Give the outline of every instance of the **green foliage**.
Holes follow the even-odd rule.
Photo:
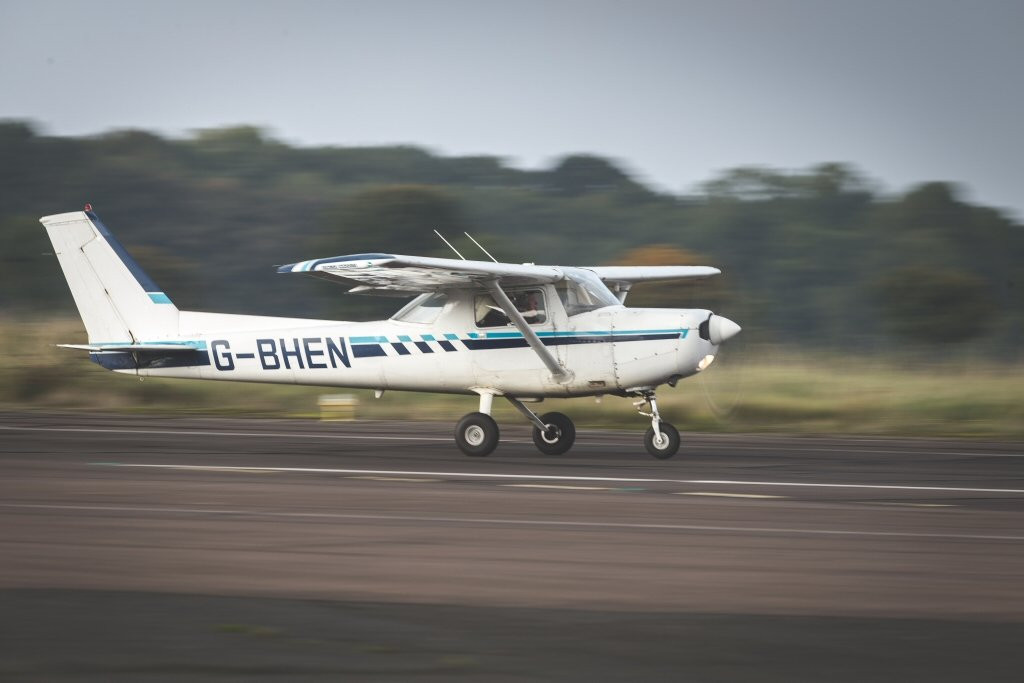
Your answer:
[[[574,155],[565,158],[550,171],[548,183],[551,188],[564,195],[569,196],[606,192],[637,187],[627,174],[605,159],[590,155]]]
[[[421,185],[393,185],[370,188],[349,196],[327,212],[323,223],[325,231],[315,251],[323,256],[347,254],[391,252],[448,257],[454,256],[434,234],[435,229],[452,238],[460,236],[467,227],[457,201],[441,188]],[[351,320],[378,319],[395,312],[406,301],[391,297],[339,296],[336,304],[329,309],[332,314]],[[342,292],[335,283],[329,283],[337,295]]]
[[[879,281],[877,289],[885,322],[890,330],[897,335],[914,341],[935,344],[965,341],[982,335],[990,323],[993,311],[992,297],[989,287],[983,279],[963,272],[940,270],[917,266],[908,266],[891,271]]]
[[[649,283],[636,285],[630,291],[628,297],[630,306],[658,308],[699,307],[721,310],[733,302],[721,278],[710,278],[705,280]],[[616,260],[616,265],[656,266],[679,265],[708,265],[711,259],[668,244],[657,244],[635,247]]]
[[[464,221],[457,201],[441,188],[417,185],[394,185],[376,187],[359,192],[345,199],[327,213],[324,222],[326,231],[322,246],[328,251],[323,255],[381,252],[394,252],[427,255],[452,255],[434,233],[435,229],[450,236],[458,236],[469,227]]]
[[[64,297],[67,287],[56,259],[52,256],[53,248],[42,227],[35,218],[24,216],[0,216],[0,307],[24,313],[34,313],[44,308],[49,315],[53,313],[51,302],[58,302],[63,310],[73,310],[69,295],[66,301]]]
[[[630,304],[709,306],[743,323],[745,337],[803,345],[863,350],[901,340],[935,338],[931,333],[912,334],[882,323],[895,318],[928,330],[950,311],[949,283],[931,282],[931,292],[947,290],[940,305],[926,294],[878,298],[887,278],[909,267],[964,276],[958,301],[969,297],[975,343],[987,351],[1016,354],[1024,325],[1024,228],[999,211],[966,202],[955,185],[927,182],[900,196],[887,196],[857,170],[836,162],[793,173],[753,166],[730,170],[706,183],[698,196],[674,196],[650,191],[613,161],[580,153],[557,161],[547,170],[519,171],[495,156],[441,157],[416,147],[303,148],[286,145],[257,127],[239,126],[198,131],[186,139],[167,138],[144,131],[118,131],[87,138],[51,137],[24,121],[0,122],[0,310],[24,312],[70,310],[73,305],[37,216],[77,209],[88,201],[180,307],[196,309],[352,319],[383,315],[396,309],[401,301],[345,295],[337,284],[274,275],[272,265],[338,254],[383,251],[449,256],[432,231],[438,228],[472,259],[483,256],[461,236],[468,230],[502,261],[587,265],[630,261],[633,248],[662,244],[662,258],[681,258],[677,249],[725,272],[716,282],[636,289]],[[904,301],[908,310],[892,313]]]

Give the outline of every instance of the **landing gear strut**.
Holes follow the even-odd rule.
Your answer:
[[[660,459],[667,459],[673,457],[678,450],[680,443],[679,431],[671,424],[662,420],[657,407],[655,392],[653,390],[637,392],[641,399],[633,403],[641,415],[651,418],[651,426],[647,430],[644,436],[645,449],[654,457]],[[649,412],[643,408],[649,404]]]

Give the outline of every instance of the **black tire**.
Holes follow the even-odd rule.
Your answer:
[[[498,425],[491,416],[479,412],[473,412],[462,417],[455,428],[455,440],[460,450],[467,456],[480,457],[486,456],[494,451],[498,443],[500,435]]]
[[[644,438],[645,449],[654,457],[658,459],[668,459],[674,456],[678,451],[680,444],[680,438],[678,430],[672,425],[664,421],[660,421],[660,430],[664,437],[667,437],[667,441],[664,446],[660,448],[655,444],[653,427],[649,427],[646,432]]]
[[[540,416],[540,420],[550,427],[546,432],[535,426],[533,432],[533,440],[538,450],[547,455],[559,455],[565,453],[573,446],[576,436],[574,422],[567,416],[558,412],[551,412]]]

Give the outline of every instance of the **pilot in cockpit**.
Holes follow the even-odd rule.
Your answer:
[[[537,290],[529,290],[509,293],[509,298],[514,306],[522,315],[526,323],[530,325],[544,323],[546,319],[542,294]],[[476,298],[475,316],[478,327],[491,327],[512,326],[511,321],[489,295],[481,295]]]

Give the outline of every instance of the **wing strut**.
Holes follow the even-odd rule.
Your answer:
[[[571,377],[570,373],[558,363],[557,359],[541,341],[522,316],[502,289],[496,280],[486,280],[483,284],[502,310],[524,336],[528,344],[540,358],[558,381],[568,381]]]

